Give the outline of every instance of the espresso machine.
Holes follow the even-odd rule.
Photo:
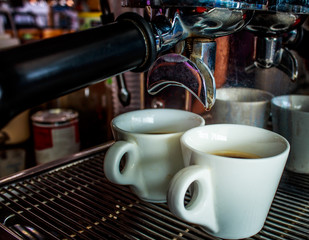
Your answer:
[[[243,32],[254,35],[254,45],[252,62],[246,66],[246,71],[278,69],[292,81],[297,81],[298,63],[291,50],[297,51],[306,59],[309,55],[307,41],[308,35],[303,26],[309,12],[309,5],[307,1],[278,0],[272,1],[258,0],[254,1],[248,0],[239,1],[229,0],[122,0],[123,7],[144,8],[144,16],[130,12],[123,13],[112,22],[101,26],[0,51],[0,128],[4,127],[13,117],[25,110],[127,71],[140,72],[145,74],[144,88],[147,94],[159,95],[168,89],[172,92],[171,101],[185,101],[185,109],[190,109],[191,99],[197,99],[204,112],[215,106],[216,92],[216,71],[222,66],[217,62],[218,51],[217,46],[224,47],[229,41],[227,37]],[[127,187],[115,185],[106,180],[102,167],[105,154],[113,142],[107,142],[76,154],[25,170],[6,178],[0,179],[0,239],[199,239],[214,239],[196,226],[176,219],[169,211],[165,204],[154,204],[142,202],[130,193]],[[308,239],[309,225],[309,207],[308,176],[291,173],[283,176],[264,227],[260,233],[249,239]],[[151,107],[166,107],[163,101],[155,101]]]
[[[148,71],[146,86],[148,93],[155,94],[170,86],[179,86],[184,88],[202,104],[206,110],[211,108],[215,102],[215,80],[214,75],[216,56],[216,39],[243,30],[252,31],[256,36],[255,62],[248,66],[248,72],[254,68],[277,68],[283,71],[294,81],[297,77],[297,62],[284,43],[292,45],[296,42],[299,46],[302,41],[301,26],[307,17],[308,9],[308,4],[303,1],[189,1],[184,0],[180,1],[167,0],[161,1],[143,1],[127,0],[122,2],[124,7],[145,8],[145,17],[132,13],[126,13],[118,17],[114,22],[98,27],[5,50],[0,52],[1,67],[0,72],[0,109],[1,117],[0,122],[2,127],[11,119],[19,113],[39,104],[77,90],[123,72],[130,71],[143,72]]]

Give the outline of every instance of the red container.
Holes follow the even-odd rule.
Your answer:
[[[78,123],[78,112],[68,109],[58,109],[51,109],[47,110],[39,111],[32,115],[33,134],[35,151],[36,160],[38,164],[49,162],[75,153],[79,151],[80,147],[80,143]]]

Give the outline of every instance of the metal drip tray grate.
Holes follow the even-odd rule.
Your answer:
[[[103,164],[104,156],[107,146],[99,150],[82,154],[70,161],[52,168],[29,173],[25,176],[21,176],[3,180],[0,190],[0,218],[1,224],[0,239],[133,239],[217,239],[208,235],[197,226],[188,224],[179,220],[170,213],[166,204],[153,204],[141,201],[132,194],[127,187],[112,184],[105,177],[103,171]],[[309,239],[309,176],[285,172],[273,203],[263,230],[251,239]]]

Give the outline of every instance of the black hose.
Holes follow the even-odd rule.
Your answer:
[[[141,71],[146,70],[154,60],[156,55],[155,42],[150,25],[139,15],[134,13],[125,13],[118,18],[114,23],[91,29],[44,40],[29,44],[6,50],[0,51],[0,128],[2,128],[6,123],[20,112],[76,90],[105,79],[122,72],[139,69]]]

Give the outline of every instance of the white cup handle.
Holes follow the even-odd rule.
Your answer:
[[[175,215],[180,218],[186,221],[200,225],[215,233],[219,230],[215,215],[213,191],[210,174],[210,170],[205,167],[197,165],[192,165],[179,171],[173,178],[170,183],[168,194],[168,203],[170,211]],[[184,202],[185,194],[192,183],[194,183],[194,192],[190,202],[185,207]]]
[[[110,147],[106,153],[104,160],[104,172],[106,177],[112,182],[117,184],[126,185],[132,185],[136,182],[137,178],[138,171],[135,171],[136,167],[136,161],[138,161],[138,148],[136,144],[124,141],[117,141]],[[120,165],[121,161],[125,154],[127,154],[125,165],[123,167],[122,171],[120,171]]]

